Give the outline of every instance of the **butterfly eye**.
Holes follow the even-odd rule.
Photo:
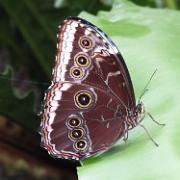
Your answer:
[[[76,105],[80,108],[86,108],[90,106],[93,102],[91,93],[89,92],[78,92],[75,96],[75,101]]]
[[[91,39],[86,37],[82,37],[80,40],[80,43],[81,47],[88,49],[92,47],[92,40]]]
[[[80,68],[76,67],[72,67],[74,68],[71,68],[70,72],[72,77],[77,78],[79,78],[83,77],[84,73],[83,72]]]
[[[84,55],[81,54],[79,55],[75,58],[75,60],[77,64],[78,65],[84,67],[85,67],[89,66],[90,62],[88,58]]]
[[[75,130],[71,131],[69,135],[70,139],[78,139],[82,137],[84,133],[83,129],[81,128],[77,128],[79,129],[73,129]]]
[[[88,145],[86,140],[81,140],[77,141],[74,145],[75,149],[82,151],[86,150],[87,146]]]
[[[68,127],[72,128],[77,127],[82,123],[82,120],[77,117],[72,117],[68,119],[67,123]]]

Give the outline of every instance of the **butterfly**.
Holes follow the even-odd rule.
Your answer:
[[[108,149],[121,138],[128,139],[128,131],[136,127],[141,120],[144,114],[144,106],[140,101],[136,106],[134,91],[129,73],[124,60],[116,46],[104,32],[94,25],[87,21],[78,17],[70,17],[64,21],[60,27],[57,36],[57,51],[55,65],[53,71],[52,83],[45,94],[42,117],[40,128],[41,140],[41,144],[53,157],[69,159],[81,160]]]

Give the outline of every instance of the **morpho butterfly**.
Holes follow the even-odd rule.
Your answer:
[[[52,83],[45,94],[41,126],[40,125],[41,142],[42,146],[54,157],[60,158],[81,160],[100,152],[104,151],[111,147],[117,140],[123,137],[127,139],[128,131],[138,125],[144,114],[144,108],[142,103],[136,104],[134,92],[130,76],[125,63],[116,45],[109,39],[105,33],[94,25],[87,21],[78,17],[70,17],[64,21],[58,32],[57,37],[58,38],[56,60],[53,72],[53,76]]]

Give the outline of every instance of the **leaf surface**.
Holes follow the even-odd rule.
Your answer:
[[[166,124],[164,128],[153,123],[147,115],[143,122],[146,127],[153,138],[159,143],[159,147],[155,147],[141,127],[138,126],[129,132],[129,138],[126,144],[121,140],[113,147],[108,151],[98,156],[89,158],[81,162],[83,166],[78,168],[78,175],[80,180],[107,180],[111,179],[118,180],[159,180],[180,179],[180,122],[179,117],[180,113],[179,109],[180,105],[180,82],[179,84],[180,73],[180,12],[171,10],[161,10],[142,7],[136,5],[125,0],[116,0],[112,9],[108,12],[100,11],[96,17],[85,12],[81,13],[80,16],[95,24],[110,36],[119,48],[125,60],[129,70],[135,90],[137,100],[154,70],[158,69],[149,87],[149,91],[144,95],[143,100],[146,110],[152,114],[156,120]]]

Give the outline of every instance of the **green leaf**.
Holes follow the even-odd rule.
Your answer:
[[[137,100],[140,95],[146,83],[157,68],[158,70],[149,87],[149,90],[143,98],[146,110],[152,114],[157,121],[167,124],[165,127],[161,127],[152,122],[150,118],[146,116],[143,123],[146,127],[153,138],[159,143],[159,147],[155,147],[142,128],[138,126],[129,132],[129,138],[126,144],[121,140],[113,147],[108,151],[98,156],[89,158],[81,162],[83,166],[78,168],[78,172],[79,180],[107,180],[111,179],[116,180],[159,180],[180,179],[180,122],[179,118],[180,96],[180,85],[179,81],[180,77],[180,12],[171,10],[160,10],[136,6],[134,4],[124,0],[119,0],[114,3],[114,6],[110,12],[99,12],[97,17],[84,12],[80,14],[80,16],[94,23],[109,35],[119,48],[127,64],[133,83]]]

